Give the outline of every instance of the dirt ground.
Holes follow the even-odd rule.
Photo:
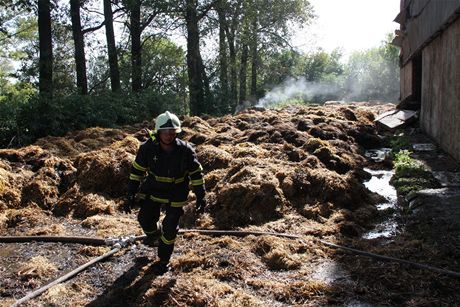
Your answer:
[[[181,223],[181,228],[244,230],[299,234],[303,239],[292,239],[270,236],[209,236],[190,232],[179,236],[171,263],[172,271],[160,276],[154,270],[156,251],[139,243],[131,245],[107,260],[96,264],[69,281],[54,287],[23,305],[76,306],[267,306],[325,306],[452,306],[460,301],[459,279],[393,262],[384,262],[327,247],[316,239],[460,272],[458,238],[438,240],[414,228],[405,227],[403,218],[396,234],[389,238],[363,239],[362,235],[395,210],[378,211],[376,207],[384,199],[366,188],[363,183],[371,177],[363,168],[390,168],[392,163],[376,164],[365,157],[365,149],[388,146],[386,135],[377,130],[373,121],[376,116],[393,108],[392,104],[353,103],[306,107],[289,107],[278,110],[250,109],[236,115],[218,118],[183,117],[183,139],[194,144],[205,171],[208,207],[203,215],[197,215],[193,208],[193,193]],[[121,213],[130,167],[140,143],[149,137],[143,128],[152,128],[152,122],[116,129],[91,128],[61,137],[46,137],[25,148],[0,150],[0,236],[24,235],[83,236],[107,238],[143,234],[134,215]],[[110,250],[110,246],[98,247],[75,244],[31,242],[27,243],[0,243],[0,305],[8,305],[84,263]]]

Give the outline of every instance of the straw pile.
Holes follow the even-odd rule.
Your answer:
[[[152,263],[156,254],[142,246],[134,247],[113,262],[106,262],[94,269],[93,274],[83,274],[67,285],[51,290],[35,302],[42,305],[57,304],[100,306],[134,304],[151,306],[162,305],[198,306],[237,305],[263,306],[359,304],[394,305],[431,304],[433,295],[427,284],[437,278],[432,274],[416,275],[421,284],[410,283],[407,271],[403,274],[394,266],[387,268],[368,261],[340,255],[315,243],[313,237],[325,237],[337,243],[359,245],[357,240],[379,214],[374,206],[380,199],[364,187],[363,181],[369,177],[362,169],[368,162],[363,157],[365,149],[383,145],[373,123],[375,116],[391,108],[387,105],[371,106],[365,104],[335,105],[319,107],[290,107],[279,110],[249,109],[237,115],[217,118],[183,117],[183,133],[180,137],[196,146],[198,156],[204,168],[207,188],[207,212],[201,216],[194,214],[192,193],[181,226],[186,228],[237,229],[295,233],[305,235],[305,241],[250,236],[243,238],[221,237],[216,238],[195,234],[179,236],[171,264],[174,272],[156,277]],[[120,129],[91,128],[62,137],[47,137],[25,148],[0,150],[0,231],[1,235],[40,234],[83,235],[113,237],[131,234],[142,234],[134,215],[123,215],[120,210],[132,161],[140,143],[147,138],[144,124]],[[6,302],[22,293],[14,280],[19,272],[40,275],[33,278],[43,279],[54,271],[52,265],[62,267],[62,256],[58,265],[49,258],[44,261],[34,260],[32,267],[12,268],[4,272],[6,283],[0,291]],[[404,240],[384,248],[376,242],[363,243],[362,249],[408,258],[415,247],[421,255],[428,255],[436,250],[430,245],[404,244]],[[79,264],[108,249],[73,247]],[[448,304],[456,299],[455,292],[440,291],[435,297]],[[439,289],[453,285],[441,279]],[[412,299],[404,299],[403,291],[411,294]],[[376,277],[391,274],[385,281]],[[336,268],[328,269],[329,263],[336,263]],[[14,256],[5,253],[5,262]],[[383,295],[390,288],[393,294]],[[396,283],[399,276],[404,279]]]

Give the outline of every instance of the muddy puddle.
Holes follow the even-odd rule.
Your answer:
[[[386,200],[376,205],[376,206],[379,211],[384,216],[383,221],[375,225],[374,229],[367,232],[363,235],[363,239],[389,238],[395,235],[397,230],[396,210],[397,196],[396,189],[389,183],[394,173],[392,170],[374,170],[366,168],[364,169],[372,175],[371,179],[363,184],[370,190],[382,196]]]

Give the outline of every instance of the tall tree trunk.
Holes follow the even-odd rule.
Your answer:
[[[50,0],[38,0],[38,19],[39,41],[39,48],[40,52],[39,61],[39,88],[40,94],[49,98],[52,98],[53,92],[53,67],[52,37],[51,26],[51,5]]]
[[[84,38],[81,26],[80,10],[81,0],[70,0],[70,10],[72,26],[72,31],[74,43],[75,51],[74,53],[76,66],[77,84],[78,91],[83,95],[87,95],[88,93],[87,77]]]
[[[250,94],[251,98],[255,101],[257,100],[257,83],[258,61],[258,44],[257,23],[257,19],[255,18],[252,23],[252,27],[251,48],[251,85]]]
[[[136,0],[132,3],[130,20],[131,28],[131,45],[132,79],[132,92],[139,92],[142,88],[142,78],[141,55],[141,37],[140,14],[140,9],[141,7],[140,0]]]
[[[220,81],[220,95],[219,112],[226,113],[230,111],[229,100],[228,68],[227,53],[227,48],[225,30],[225,17],[222,10],[218,8],[219,28],[219,47]]]
[[[199,34],[197,10],[197,0],[186,0],[186,13],[187,39],[187,63],[189,84],[190,104],[190,110],[193,115],[199,115],[203,112],[204,94],[202,75],[203,70],[199,44]]]
[[[103,0],[104,9],[105,23],[107,46],[108,50],[109,66],[110,72],[111,86],[112,92],[117,92],[121,90],[120,79],[117,51],[115,41],[113,23],[113,14],[111,4],[111,0]]]
[[[235,37],[227,27],[226,32],[229,50],[230,70],[230,100],[231,106],[232,108],[236,108],[238,102],[237,79],[237,67],[235,41]]]
[[[240,105],[244,103],[247,99],[246,95],[247,81],[247,72],[248,52],[248,47],[246,43],[243,43],[241,56],[240,71],[240,90],[239,103]]]
[[[199,63],[201,79],[203,84],[204,98],[204,99],[201,104],[201,113],[206,113],[213,112],[217,111],[214,109],[213,111],[212,107],[214,107],[210,102],[211,95],[210,88],[210,84],[209,79],[206,73],[205,66],[202,59],[200,52],[199,54]]]
[[[238,92],[237,85],[238,81],[237,70],[237,53],[235,40],[237,29],[239,28],[241,21],[240,22],[241,10],[245,11],[244,10],[244,6],[245,0],[237,0],[235,4],[234,12],[232,12],[233,15],[229,26],[227,25],[226,29],[226,33],[228,44],[229,51],[230,71],[230,91],[231,107],[235,110],[238,104]]]

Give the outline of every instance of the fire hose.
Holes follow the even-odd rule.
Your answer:
[[[39,241],[46,242],[53,242],[76,243],[94,245],[112,245],[113,249],[100,256],[95,258],[48,284],[28,294],[24,297],[16,301],[12,306],[17,306],[29,300],[38,296],[52,287],[68,280],[89,267],[98,262],[110,257],[121,250],[122,248],[126,247],[135,241],[137,237],[133,236],[116,239],[108,239],[85,237],[41,236],[33,236],[29,237],[21,236],[16,237],[13,236],[9,237],[0,237],[0,243],[19,243]]]
[[[54,242],[75,243],[93,245],[110,245],[114,248],[106,253],[86,263],[52,282],[28,294],[24,297],[17,301],[11,306],[17,306],[41,294],[50,288],[58,284],[66,281],[96,263],[110,257],[136,241],[144,239],[147,236],[131,236],[127,237],[103,239],[103,238],[84,237],[48,236],[0,236],[0,243],[19,243],[39,241],[44,242]],[[453,271],[439,268],[402,259],[368,252],[340,245],[316,238],[315,241],[331,248],[342,250],[383,261],[388,261],[402,263],[420,269],[428,270],[452,277],[460,278],[460,273]],[[213,236],[232,236],[243,237],[251,235],[260,236],[266,235],[300,240],[306,242],[303,236],[296,234],[255,231],[223,230],[189,229],[181,229],[178,233],[195,233]]]

